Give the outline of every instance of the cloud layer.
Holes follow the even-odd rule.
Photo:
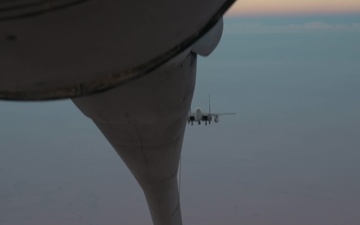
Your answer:
[[[333,24],[320,21],[313,21],[300,24],[273,25],[261,23],[253,22],[235,22],[226,24],[225,29],[225,34],[258,34],[265,33],[263,34],[274,33],[292,33],[315,32],[360,32],[360,23],[353,23],[349,24],[339,23],[335,23]]]

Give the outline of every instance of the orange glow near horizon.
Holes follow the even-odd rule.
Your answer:
[[[295,0],[275,0],[271,1],[267,0],[237,0],[231,8],[226,15],[229,16],[264,16],[271,15],[269,16],[284,15],[296,15],[319,14],[337,14],[360,13],[360,0]]]

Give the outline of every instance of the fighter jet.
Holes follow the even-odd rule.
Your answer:
[[[187,123],[193,125],[194,121],[198,123],[200,125],[202,121],[205,122],[205,125],[209,124],[207,123],[211,124],[211,122],[213,119],[216,124],[217,122],[218,124],[220,115],[234,115],[237,113],[211,113],[211,106],[210,95],[209,98],[209,112],[202,112],[201,108],[197,107],[193,113],[190,111],[188,116]]]

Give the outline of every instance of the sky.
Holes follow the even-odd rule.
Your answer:
[[[287,224],[298,225],[356,225],[360,224],[360,163],[360,105],[358,100],[360,79],[360,17],[356,15],[311,15],[276,17],[257,16],[248,18],[226,17],[222,39],[216,50],[208,58],[198,57],[197,82],[192,106],[207,109],[207,95],[211,95],[213,112],[237,112],[236,116],[220,117],[220,123],[209,126],[188,126],[186,130],[181,163],[181,199],[184,224],[214,225],[218,224],[277,225]],[[142,193],[136,182],[110,145],[91,121],[81,114],[69,100],[31,103],[0,101],[0,225],[27,225],[50,224],[84,225],[113,224],[142,225],[149,224],[150,216]]]
[[[343,1],[335,0],[303,0],[299,1],[293,0],[274,0],[270,1],[266,0],[255,0],[251,1],[237,0],[227,14],[229,16],[273,16],[286,15],[288,16],[293,15],[326,14],[339,14],[360,13],[360,1],[354,0],[341,0]]]

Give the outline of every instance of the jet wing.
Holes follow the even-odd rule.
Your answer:
[[[232,112],[230,113],[212,113],[210,114],[215,116],[216,115],[220,116],[218,115],[235,115],[238,113],[234,113]]]
[[[22,0],[24,1],[0,1],[0,38],[0,61],[1,74],[0,91],[0,99],[31,100],[52,99],[74,97],[95,93],[126,83],[143,76],[162,65],[182,52],[187,56],[186,50],[213,27],[235,0],[166,0],[143,0],[131,1],[121,0],[117,1],[109,0],[96,1],[90,0],[70,0],[48,1]],[[198,46],[199,52],[203,52],[202,46]]]

